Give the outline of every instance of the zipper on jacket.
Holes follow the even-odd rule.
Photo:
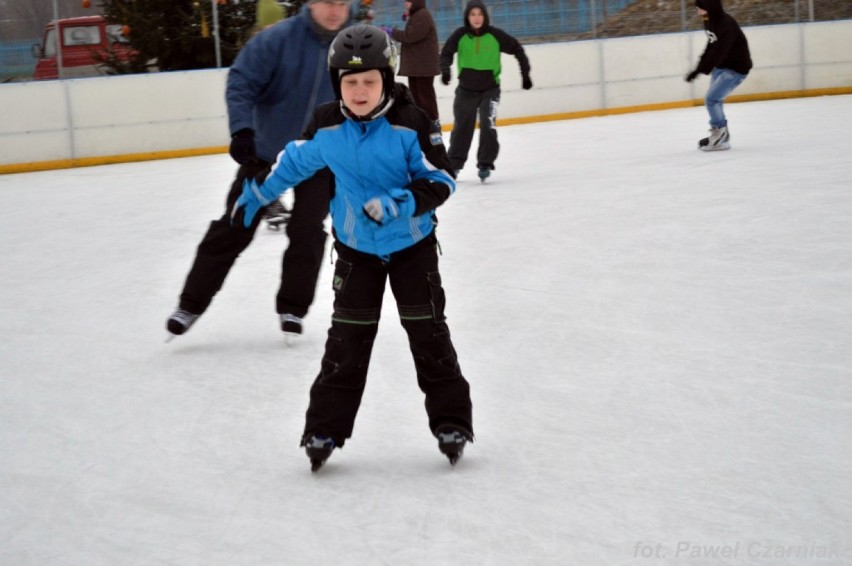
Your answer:
[[[326,69],[327,51],[323,53],[324,49],[321,48],[319,54],[319,61],[311,95],[308,108],[302,126],[302,132],[306,129],[313,116],[313,112],[317,105],[317,98],[320,85],[322,78],[322,74]]]

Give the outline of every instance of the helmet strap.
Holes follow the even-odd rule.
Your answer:
[[[382,98],[376,108],[368,114],[364,116],[355,115],[340,99],[340,107],[343,114],[348,118],[358,122],[368,122],[384,116],[392,106],[395,100],[393,97],[388,97],[383,94]]]

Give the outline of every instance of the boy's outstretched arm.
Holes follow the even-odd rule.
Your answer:
[[[243,184],[243,189],[242,193],[235,203],[231,213],[231,222],[233,226],[240,218],[246,228],[250,226],[259,210],[276,200],[283,192],[310,177],[326,165],[322,160],[316,145],[306,140],[297,140],[288,143],[284,150],[279,154],[271,172],[260,185],[254,178],[246,179]]]
[[[271,187],[267,187],[265,182],[260,186],[254,178],[246,178],[243,183],[243,191],[236,201],[231,212],[231,224],[234,225],[238,222],[242,221],[244,227],[248,228],[252,223],[255,217],[260,210],[276,200],[281,193],[274,191]]]

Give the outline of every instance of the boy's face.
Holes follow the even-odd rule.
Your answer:
[[[707,15],[708,14],[707,10],[704,9],[699,7],[696,7],[697,12],[699,16],[703,17]]]
[[[366,116],[376,108],[382,99],[383,87],[382,75],[379,70],[374,69],[367,71],[344,75],[340,82],[342,102],[355,115],[361,117]]]
[[[470,25],[473,29],[477,30],[483,27],[485,18],[482,9],[478,8],[473,8],[469,13],[468,17],[468,21]]]
[[[329,31],[339,31],[349,19],[350,7],[350,0],[320,0],[322,1],[309,3],[307,8],[310,10],[312,19],[322,28]]]

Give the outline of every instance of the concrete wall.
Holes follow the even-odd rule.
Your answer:
[[[224,151],[229,140],[224,97],[226,69],[7,84],[0,85],[0,106],[4,113],[0,125],[0,173],[180,156]],[[514,57],[503,56],[503,95],[498,116],[503,124],[699,104],[707,85],[706,76],[688,84],[682,78],[695,64],[706,42],[703,32],[671,34],[528,46],[534,89],[521,91],[519,70]],[[756,67],[733,97],[740,100],[852,92],[852,20],[746,28]],[[440,114],[446,127],[451,123],[454,80],[449,87],[436,82]]]

